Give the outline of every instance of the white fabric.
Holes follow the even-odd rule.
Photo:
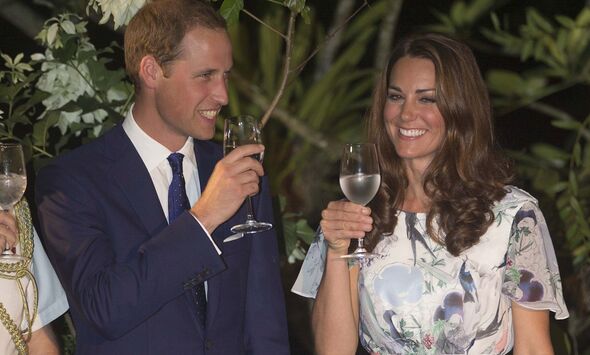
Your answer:
[[[150,175],[163,211],[168,220],[168,192],[172,177],[172,173],[170,165],[167,159],[172,152],[142,130],[135,120],[132,113],[133,107],[128,112],[122,126],[140,156]],[[185,181],[185,186],[188,199],[191,206],[197,201],[201,194],[201,190],[196,159],[193,146],[193,140],[190,136],[184,145],[178,152],[184,154],[183,163],[183,174]],[[218,254],[222,254],[220,250],[200,221],[195,216],[195,218],[207,235]]]
[[[360,323],[359,335],[361,344],[371,353],[380,354],[506,354],[512,348],[513,336],[511,303],[515,302],[529,309],[554,311],[556,320],[569,317],[563,298],[557,262],[546,223],[535,199],[525,192],[514,187],[508,187],[506,196],[493,207],[494,221],[477,244],[455,257],[430,238],[426,230],[426,214],[398,211],[398,221],[392,234],[381,237],[373,252],[382,256],[363,262],[359,275]],[[325,266],[326,243],[320,231],[310,248],[292,291],[307,297],[315,297]]]
[[[54,271],[42,246],[36,231],[34,231],[34,247],[32,269],[38,288],[38,313],[32,327],[33,331],[37,330],[50,323],[68,310],[68,305],[65,293]],[[12,318],[15,322],[22,321],[21,329],[27,328],[27,324],[23,317],[21,296],[16,281],[3,279],[0,278],[0,300]],[[0,323],[0,354],[10,355],[17,354],[13,341],[5,328]],[[23,277],[22,282],[27,291],[26,292],[31,309],[32,311],[33,303],[33,284],[27,279]],[[17,246],[17,252],[20,253],[20,251]]]

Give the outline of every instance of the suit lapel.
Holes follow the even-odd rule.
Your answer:
[[[138,217],[150,236],[157,234],[167,226],[167,221],[163,212],[149,173],[135,148],[120,125],[112,129],[114,131],[106,137],[111,156],[114,160],[111,177],[112,176],[113,184],[118,186],[123,194],[128,200]]]

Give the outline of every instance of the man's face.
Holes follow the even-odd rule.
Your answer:
[[[228,103],[227,82],[229,72],[233,64],[231,43],[225,29],[210,29],[199,26],[187,32],[180,45],[181,52],[177,59],[170,62],[163,68],[165,75],[160,77],[154,91],[155,104],[161,129],[166,132],[159,132],[162,136],[164,145],[170,143],[175,146],[184,144],[188,136],[203,140],[211,139],[215,131],[215,122],[220,109]]]

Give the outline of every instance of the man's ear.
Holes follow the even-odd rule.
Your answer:
[[[146,55],[141,59],[139,67],[139,76],[143,84],[147,88],[154,88],[157,84],[158,80],[163,76],[163,71],[161,67],[158,63],[156,59],[151,55]]]

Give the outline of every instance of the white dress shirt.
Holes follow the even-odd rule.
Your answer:
[[[152,138],[144,131],[139,126],[134,119],[131,107],[122,125],[123,128],[140,156],[150,175],[163,211],[167,219],[169,218],[168,213],[168,192],[172,177],[172,171],[169,163],[167,159],[170,154],[174,153]],[[190,206],[193,206],[200,196],[201,190],[196,159],[193,147],[193,140],[190,136],[184,145],[178,152],[184,154],[183,163],[183,173],[185,181],[185,187]],[[218,254],[222,254],[220,250],[217,246],[208,232],[197,218],[195,218],[207,235],[215,248]]]

